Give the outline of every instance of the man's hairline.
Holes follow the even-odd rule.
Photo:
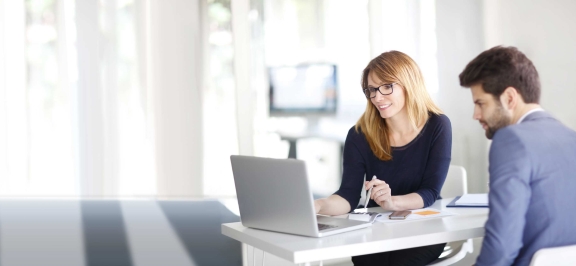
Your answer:
[[[492,96],[496,103],[497,102],[501,104],[500,100],[500,96],[504,93],[505,90],[504,90],[498,95],[488,92],[484,89],[484,81],[478,81],[473,83],[472,84],[471,82],[469,86],[464,85],[463,88],[467,89],[471,89],[471,87],[479,85],[482,91],[483,92]],[[506,88],[511,87],[518,91],[517,89],[511,86],[507,86]],[[523,101],[524,101],[523,97],[520,95]]]

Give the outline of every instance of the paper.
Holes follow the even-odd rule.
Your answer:
[[[455,215],[454,213],[431,208],[426,208],[422,209],[412,210],[412,213],[405,218],[407,219],[401,220],[390,220],[388,216],[393,212],[387,212],[377,219],[378,222],[387,223],[393,223],[413,221],[423,220],[427,219],[440,218]]]
[[[488,206],[488,194],[484,193],[485,194],[465,194],[460,197],[455,203],[455,205],[460,206]]]
[[[427,211],[414,212],[414,214],[420,215],[424,216],[431,215],[439,214],[440,212],[433,211],[429,210],[425,210]]]
[[[427,219],[440,218],[455,215],[455,213],[440,210],[431,208],[426,208],[422,209],[412,210],[412,213],[403,220],[390,220],[389,215],[393,212],[384,212],[380,213],[376,212],[368,212],[364,213],[360,212],[356,213],[351,213],[348,215],[348,219],[363,221],[369,222],[371,218],[375,218],[372,220],[384,223],[394,223],[401,222],[414,221]]]
[[[348,219],[362,221],[369,222],[373,222],[377,219],[382,215],[382,213],[374,212],[358,212],[356,213],[351,213],[348,215]]]

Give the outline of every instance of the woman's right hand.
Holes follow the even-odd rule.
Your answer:
[[[334,194],[326,198],[322,198],[320,199],[314,200],[314,209],[317,214],[330,215],[340,215],[348,213],[350,210],[350,205],[347,200],[338,195]]]
[[[316,199],[318,200],[314,200],[314,206],[315,212],[317,215],[320,211],[323,205],[323,200],[325,199]]]

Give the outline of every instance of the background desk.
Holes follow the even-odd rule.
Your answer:
[[[446,208],[445,206],[452,199],[444,199],[436,202],[431,208],[444,209],[456,213],[457,215],[442,218],[391,224],[375,223],[372,227],[321,238],[312,238],[271,232],[244,227],[241,223],[222,224],[222,233],[241,242],[294,263],[304,263],[366,254],[396,250],[480,237],[484,237],[484,225],[487,218],[488,208]]]
[[[146,265],[175,265],[242,265],[241,243],[221,235],[220,224],[239,221],[239,218],[226,208],[222,200],[165,200],[143,199],[130,200],[26,199],[0,199],[0,266],[75,265],[137,266]]]

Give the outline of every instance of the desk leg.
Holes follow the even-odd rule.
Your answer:
[[[269,253],[267,255],[264,251],[258,250],[255,255],[254,251],[254,247],[246,244],[242,242],[242,266],[250,266],[257,265],[259,266],[263,264],[268,266],[272,265],[277,266],[297,266],[295,265],[301,266],[305,265],[308,266],[312,266],[311,262],[305,263],[300,263],[296,264],[287,260],[277,257]]]
[[[242,243],[242,265],[244,266],[248,266],[248,245],[244,243]]]

